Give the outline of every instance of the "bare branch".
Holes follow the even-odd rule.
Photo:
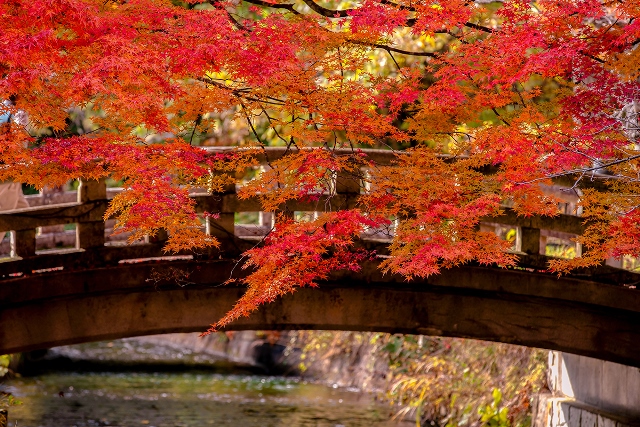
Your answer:
[[[431,57],[435,57],[437,53],[431,52],[414,52],[396,48],[380,44],[376,44],[372,46],[379,49],[386,50],[390,55],[392,51],[393,52],[401,54],[414,56]],[[395,58],[394,61],[395,63]]]
[[[348,17],[353,12],[358,9],[347,9],[339,10],[329,9],[321,6],[312,0],[302,0],[311,10],[320,15],[331,18],[341,18]],[[488,33],[492,33],[496,31],[491,28],[470,22],[466,22],[463,26]],[[380,3],[386,5],[402,10],[406,10],[414,12],[417,10],[412,7],[400,5],[394,2],[386,0],[381,0]],[[412,27],[416,22],[415,18],[407,19],[405,26]],[[435,30],[434,33],[449,33],[449,30],[445,29]]]
[[[303,0],[304,3],[312,10],[320,15],[331,18],[345,17],[349,16],[349,13],[355,9],[338,10],[328,9],[321,6],[316,3],[312,0]]]
[[[252,31],[251,30],[239,22],[231,13],[227,11],[227,16],[228,18],[234,26],[240,30],[248,31]]]
[[[377,49],[381,49],[385,50],[390,53],[393,52],[405,55],[417,56],[428,57],[435,57],[437,53],[431,52],[417,52],[409,51],[381,44],[376,44],[363,41],[360,40],[348,39],[348,42],[353,44],[365,46],[369,46]]]
[[[488,33],[492,33],[496,31],[495,30],[491,28],[468,22],[463,25],[466,27],[478,30],[484,32]]]
[[[210,78],[206,77],[200,77],[196,79],[205,83],[227,90],[232,93],[236,97],[245,99],[249,101],[281,106],[285,104],[285,100],[278,100],[277,98],[267,97],[271,100],[260,99],[253,96],[248,95],[252,90],[247,88],[241,89],[231,88]]]
[[[417,11],[414,7],[410,6],[401,5],[397,3],[387,0],[380,0],[379,2],[382,4],[394,7],[395,8],[401,10],[405,10],[413,12]]]
[[[640,154],[632,156],[591,167],[587,168],[580,168],[554,174],[547,175],[544,177],[533,179],[529,181],[521,182],[516,183],[516,185],[523,185],[541,181],[553,178],[561,177],[576,174],[580,174],[584,175],[588,172],[594,172],[601,169],[605,169],[611,166],[624,163],[640,158]]]
[[[285,3],[282,4],[278,3],[271,3],[261,0],[243,0],[245,2],[261,6],[266,7],[277,9],[282,9],[287,10],[294,14],[299,15],[302,14],[294,9],[293,4]]]

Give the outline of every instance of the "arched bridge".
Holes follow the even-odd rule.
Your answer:
[[[220,218],[203,225],[223,242],[222,249],[199,254],[167,257],[162,252],[162,238],[126,246],[114,240],[102,218],[111,192],[102,181],[82,183],[77,192],[48,193],[30,197],[31,207],[0,214],[0,230],[12,230],[12,242],[1,247],[8,253],[0,264],[0,354],[81,342],[169,332],[203,331],[230,309],[243,292],[242,287],[221,284],[231,276],[238,277],[237,256],[271,228],[271,214],[262,212],[256,200],[238,200],[233,187],[221,195],[194,194],[200,210],[220,213]],[[228,329],[315,329],[393,332],[476,338],[564,351],[640,367],[640,292],[634,289],[640,275],[607,265],[561,278],[545,272],[546,252],[570,249],[569,237],[581,231],[580,217],[565,214],[552,218],[518,218],[507,209],[506,214],[481,225],[502,234],[505,230],[516,230],[516,250],[520,255],[520,268],[510,269],[466,265],[423,280],[407,281],[392,275],[381,275],[374,260],[364,264],[361,272],[338,272],[317,289],[302,289],[262,308],[259,312],[233,323]],[[359,183],[338,174],[332,202],[352,207],[359,192]],[[291,212],[313,211],[312,205],[297,201],[286,207]],[[363,245],[379,246],[381,236],[374,234],[362,237]],[[371,151],[367,154],[379,162],[389,162],[389,152]],[[567,199],[565,210],[570,211],[575,200]],[[272,150],[271,155],[283,155],[282,150]]]

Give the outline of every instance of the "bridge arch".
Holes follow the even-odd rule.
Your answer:
[[[463,337],[503,342],[562,351],[640,367],[640,293],[623,287],[524,271],[468,266],[456,268],[425,280],[408,282],[380,274],[374,261],[364,265],[362,272],[337,274],[317,289],[301,289],[230,325],[229,330],[261,330],[310,329],[368,331]],[[232,307],[243,291],[241,287],[220,285],[230,276],[234,260],[192,261],[128,264],[92,270],[59,272],[5,280],[0,288],[0,354],[77,343],[159,333],[203,331]],[[176,272],[189,274],[176,282]]]
[[[164,232],[140,245],[124,246],[114,240],[103,219],[109,200],[119,189],[107,189],[105,182],[83,180],[77,192],[58,193],[53,197],[32,197],[29,208],[0,213],[0,231],[12,230],[11,257],[0,261],[0,354],[81,342],[169,332],[203,331],[230,309],[244,291],[241,287],[221,286],[230,276],[238,255],[256,244],[272,227],[273,212],[263,212],[259,199],[240,199],[232,185],[220,194],[193,193],[197,211],[220,212],[218,219],[207,219],[205,231],[221,240],[221,247],[198,254],[199,260],[161,261]],[[319,329],[394,332],[464,337],[505,342],[562,351],[640,367],[640,292],[625,284],[640,283],[639,274],[605,266],[575,272],[573,276],[559,278],[544,272],[549,258],[545,256],[549,240],[568,241],[583,231],[582,218],[571,214],[576,200],[565,200],[563,214],[552,217],[520,217],[506,207],[502,215],[481,221],[480,228],[495,232],[505,227],[517,230],[518,269],[508,270],[492,267],[462,266],[424,280],[406,282],[402,277],[381,275],[375,261],[365,264],[361,272],[336,274],[317,289],[302,289],[262,308],[259,312],[233,323],[228,329]],[[320,195],[320,202],[292,200],[282,207],[286,213],[312,211],[329,199],[337,206],[354,207],[361,190],[358,176],[335,174],[335,192]],[[383,255],[387,249],[379,234],[363,234],[358,243]],[[376,164],[388,164],[394,157],[389,150],[366,150],[367,157]],[[259,213],[259,224],[238,226],[234,220],[237,212]],[[290,152],[282,147],[265,149],[273,160]],[[43,247],[44,229],[57,236],[52,247]],[[73,248],[50,250],[67,239],[71,239]],[[64,227],[73,223],[74,233]],[[334,154],[350,154],[338,149]]]

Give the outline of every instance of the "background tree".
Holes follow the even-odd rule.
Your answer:
[[[112,201],[107,214],[117,218],[120,230],[134,230],[133,238],[165,228],[171,234],[166,249],[172,251],[216,245],[217,241],[201,232],[188,188],[203,187],[215,193],[251,167],[265,144],[284,144],[292,154],[270,162],[270,169],[242,188],[240,197],[260,197],[265,211],[274,211],[289,199],[314,198],[322,188],[330,193],[334,172],[365,178],[367,190],[354,210],[332,205],[314,221],[302,222],[283,218],[261,246],[245,254],[254,272],[245,280],[250,291],[217,327],[296,287],[310,285],[336,268],[356,268],[366,254],[352,250],[354,240],[364,229],[388,226],[391,218],[401,218],[383,268],[409,277],[424,276],[466,261],[511,265],[510,244],[497,236],[476,230],[480,219],[499,215],[505,200],[521,215],[555,215],[557,202],[540,187],[555,178],[568,175],[577,190],[597,177],[604,185],[581,190],[587,228],[580,241],[590,250],[580,258],[552,264],[559,271],[596,264],[608,256],[640,255],[637,124],[639,1],[506,1],[502,3],[367,0],[351,3],[305,0],[288,3],[265,1],[72,0],[48,1],[0,0],[0,99],[15,99],[15,105],[2,105],[0,113],[25,111],[31,120],[28,128],[12,125],[0,137],[1,177],[39,186],[62,183],[70,179],[110,177],[124,181],[126,190]],[[228,141],[251,149],[216,153],[196,147],[209,141],[222,120],[246,131]],[[386,147],[399,150],[395,168],[377,167],[359,153],[361,147]],[[73,111],[82,111],[91,121],[89,132],[69,134]],[[338,156],[335,147],[351,150]],[[360,177],[362,166],[371,171]]]
[[[293,352],[293,348],[301,348],[299,369],[312,375],[318,372],[330,375],[328,381],[342,386],[373,389],[380,387],[383,391],[382,397],[394,404],[395,419],[415,419],[417,426],[531,426],[532,399],[545,388],[548,356],[547,351],[506,344],[463,339],[362,332],[320,331],[296,331],[289,334],[289,351]]]

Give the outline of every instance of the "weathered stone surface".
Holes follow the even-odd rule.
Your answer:
[[[0,213],[0,230],[6,231],[13,230],[28,230],[43,226],[84,222],[93,221],[103,221],[102,216],[106,207],[107,200],[87,202],[83,204],[75,203],[67,203],[58,205],[42,207],[34,207],[19,209],[13,211]]]
[[[607,412],[593,406],[586,405],[571,398],[563,397],[556,397],[546,394],[537,397],[537,401],[532,414],[532,427],[635,427],[640,426],[640,419],[633,417],[627,417],[617,413]]]
[[[338,274],[318,289],[301,289],[264,307],[257,313],[233,323],[229,329],[324,329],[393,332],[477,338],[566,351],[640,366],[637,344],[640,340],[639,294],[629,289],[526,272],[474,267],[456,268],[424,281],[403,282],[392,276],[382,276],[373,262],[356,274]],[[64,271],[5,280],[0,288],[0,354],[86,341],[169,332],[203,331],[230,309],[243,292],[243,287],[219,286],[230,277],[235,260],[187,261],[157,264],[128,264],[85,271]],[[182,282],[171,279],[188,272]],[[591,294],[591,288],[602,290]]]
[[[550,387],[555,394],[573,399],[582,404],[628,418],[640,420],[640,372],[639,368],[567,353],[552,352],[549,359],[550,371]]]

